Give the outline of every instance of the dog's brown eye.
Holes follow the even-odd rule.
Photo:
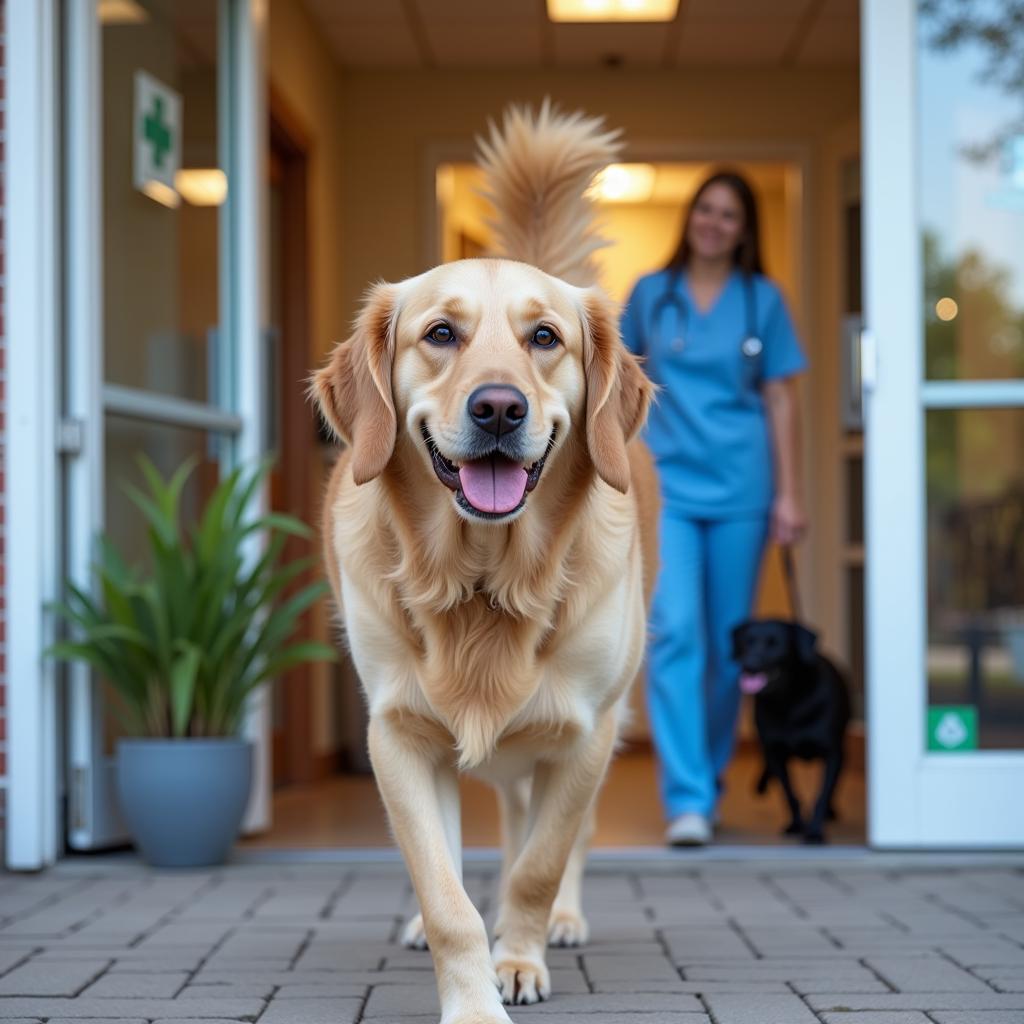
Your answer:
[[[456,340],[454,332],[449,325],[443,323],[435,326],[426,334],[426,340],[438,345],[447,345],[452,343]]]
[[[536,346],[542,348],[552,348],[558,344],[559,339],[550,328],[544,327],[540,327],[534,333],[531,339],[531,343]]]

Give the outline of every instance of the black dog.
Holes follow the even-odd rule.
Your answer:
[[[733,656],[741,668],[741,690],[754,696],[755,721],[766,763],[757,791],[763,793],[772,776],[782,784],[792,819],[784,834],[803,835],[804,843],[824,843],[824,820],[835,817],[831,802],[843,763],[844,739],[851,713],[848,685],[836,665],[815,650],[816,634],[795,622],[777,620],[759,620],[743,623],[732,632]],[[824,781],[809,821],[805,823],[788,774],[787,763],[793,756],[805,760],[824,759]]]

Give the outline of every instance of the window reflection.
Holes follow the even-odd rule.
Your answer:
[[[980,747],[1024,747],[1024,409],[988,410],[932,410],[925,419],[928,445],[928,542],[929,705],[964,704],[978,708]]]
[[[925,368],[929,379],[1003,379],[1024,377],[1024,102],[1021,85],[1024,68],[1024,22],[1009,16],[1006,4],[985,0],[922,0],[919,21],[919,166],[924,270]],[[937,304],[945,299],[956,303],[957,314],[949,319],[938,314]]]
[[[146,0],[128,5],[100,5],[103,81],[103,162],[104,372],[106,381],[202,401],[214,401],[210,371],[216,359],[219,312],[219,217],[229,184],[218,165],[217,4],[174,0]],[[138,148],[149,145],[154,165],[167,170],[167,181],[138,182]],[[139,76],[157,91],[139,98]],[[174,168],[175,153],[180,156],[180,168]]]

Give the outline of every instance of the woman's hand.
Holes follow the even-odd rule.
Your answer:
[[[796,496],[783,494],[776,498],[772,508],[771,519],[771,537],[777,544],[788,546],[799,542],[806,532],[808,523],[802,501]]]
[[[802,498],[801,473],[801,451],[799,409],[795,377],[765,381],[764,393],[775,458],[776,498],[771,509],[771,538],[780,545],[793,545],[801,539],[807,528],[807,520]]]

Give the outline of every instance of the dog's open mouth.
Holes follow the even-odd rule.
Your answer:
[[[536,487],[547,459],[554,445],[556,429],[552,430],[544,456],[526,467],[497,452],[457,465],[440,453],[424,422],[421,431],[436,475],[443,484],[455,493],[456,500],[463,509],[482,518],[503,518],[517,511],[524,504],[526,495]]]
[[[740,677],[740,688],[742,693],[750,695],[755,695],[761,692],[766,686],[768,682],[768,677],[766,672],[743,672]]]

